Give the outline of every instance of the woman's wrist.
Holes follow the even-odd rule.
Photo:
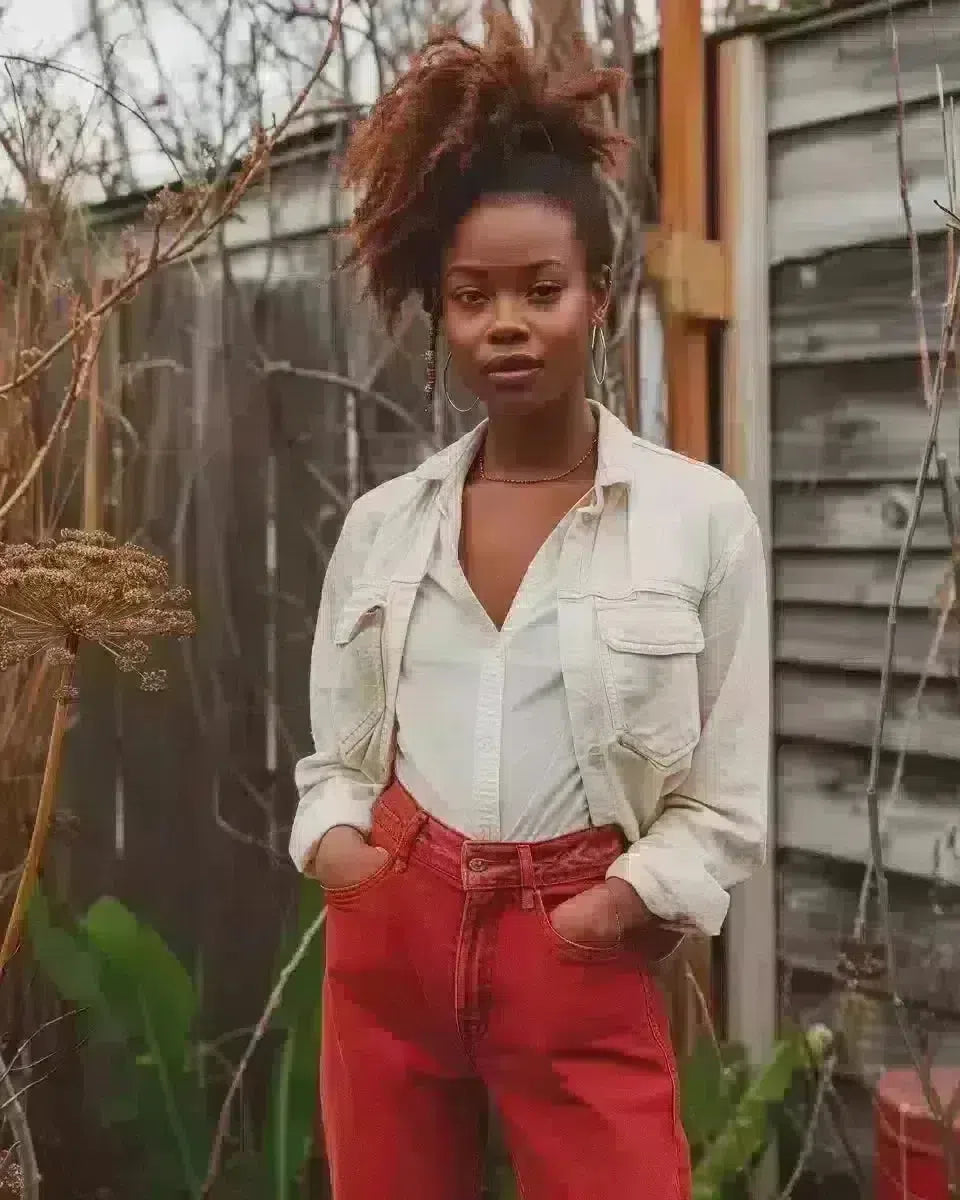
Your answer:
[[[617,877],[610,877],[605,882],[612,898],[614,911],[618,923],[621,936],[650,924],[655,919],[639,895],[629,883]]]

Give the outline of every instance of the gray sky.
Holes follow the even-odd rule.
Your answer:
[[[179,127],[206,134],[215,133],[215,104],[197,92],[194,81],[197,70],[212,60],[210,48],[164,0],[145,0],[156,50],[171,84],[168,89],[157,89],[156,72],[144,41],[128,11],[118,13],[114,0],[102,0],[101,9],[106,14],[108,41],[116,43],[118,59],[131,77],[130,88],[151,118],[172,106]],[[6,52],[45,57],[59,53],[71,67],[99,77],[99,68],[89,35],[63,52],[74,34],[88,24],[89,0],[5,0],[0,32]],[[173,172],[142,123],[131,117],[126,122],[133,164],[138,184],[151,185],[173,178]],[[266,71],[263,76],[266,120],[286,110],[290,90],[288,73]],[[62,76],[56,80],[56,101],[62,105],[73,104],[85,110],[97,92],[83,81]],[[353,87],[363,101],[372,99],[375,81],[369,65],[359,69]],[[95,120],[86,129],[92,145],[112,130],[102,101]],[[647,30],[654,27],[657,0],[637,0],[638,19]],[[220,6],[200,2],[184,5],[199,13],[217,11]],[[584,5],[588,36],[592,31],[593,0]],[[245,61],[245,44],[236,48],[238,55]],[[310,46],[295,46],[308,55]],[[296,25],[299,32],[306,23]]]

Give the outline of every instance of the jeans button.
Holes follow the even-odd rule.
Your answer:
[[[471,871],[476,872],[481,872],[486,869],[487,864],[482,858],[472,858],[468,865]]]

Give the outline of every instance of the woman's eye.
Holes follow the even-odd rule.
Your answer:
[[[532,290],[532,294],[534,299],[541,302],[548,302],[556,299],[559,295],[562,289],[559,284],[551,283],[542,283],[536,285]]]
[[[470,306],[475,306],[483,301],[484,298],[482,293],[475,289],[464,289],[456,294],[456,300],[460,303]]]

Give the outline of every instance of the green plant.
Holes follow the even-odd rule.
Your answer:
[[[144,1195],[171,1200],[175,1197],[200,1197],[215,1129],[203,1044],[197,1035],[198,994],[190,974],[157,933],[113,898],[100,898],[77,923],[55,922],[46,898],[37,891],[29,911],[28,927],[34,958],[69,1004],[78,1009],[98,1077],[96,1110],[102,1123],[119,1131],[140,1156]],[[254,1146],[238,1146],[224,1165],[222,1195],[292,1200],[300,1194],[300,1183],[312,1144],[319,1045],[322,953],[308,954],[289,981],[271,1028],[279,1037],[263,1129]],[[315,915],[321,902],[320,889],[303,883],[296,927],[281,947],[281,966]]]
[[[799,1076],[821,1062],[831,1047],[829,1031],[819,1029],[810,1031],[789,1031],[777,1042],[768,1061],[757,1069],[750,1069],[743,1049],[735,1044],[716,1044],[710,1035],[703,1036],[681,1069],[681,1089],[683,1120],[691,1150],[694,1200],[740,1200],[748,1195],[749,1171],[763,1156],[773,1141],[777,1125]]]

